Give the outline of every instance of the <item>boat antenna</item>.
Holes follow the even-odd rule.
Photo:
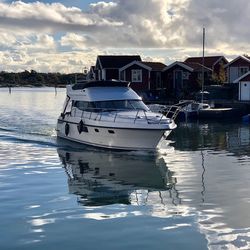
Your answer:
[[[203,104],[204,98],[204,63],[205,59],[204,61],[205,42],[205,29],[203,26],[203,37],[202,41],[203,45],[202,56],[202,90],[201,101]]]

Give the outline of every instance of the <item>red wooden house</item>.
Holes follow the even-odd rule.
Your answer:
[[[120,74],[120,80],[123,80],[131,82],[130,86],[134,89],[138,91],[147,91],[158,90],[162,89],[162,71],[166,66],[165,64],[158,62],[148,62],[138,61],[134,61],[124,66],[119,70]]]
[[[184,91],[188,90],[190,87],[194,85],[195,81],[193,77],[193,73],[194,69],[191,67],[182,62],[176,61],[163,69],[162,78],[163,78],[164,86],[166,90],[166,95],[174,97],[180,97]]]
[[[108,80],[115,79],[119,80],[119,69],[125,65],[126,65],[134,61],[141,61],[141,57],[138,55],[98,55],[95,67],[96,75],[96,80]]]
[[[223,56],[208,56],[204,57],[204,81],[205,85],[208,84],[208,85],[214,83],[219,82],[221,83],[226,81],[226,72],[224,68],[227,63],[228,63],[227,59]],[[187,65],[194,69],[198,82],[201,82],[202,75],[203,61],[203,57],[189,57],[183,62]]]

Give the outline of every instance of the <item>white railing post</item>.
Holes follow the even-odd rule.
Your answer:
[[[145,110],[143,110],[144,114],[145,117],[148,124],[149,124],[149,123]]]
[[[117,113],[117,111],[114,118],[114,123],[116,121]]]
[[[135,117],[134,122],[134,124],[136,120],[139,112],[139,110],[138,110]]]

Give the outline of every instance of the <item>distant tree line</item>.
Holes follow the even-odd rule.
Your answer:
[[[0,72],[0,87],[7,87],[14,86],[12,87],[25,86],[33,86],[40,87],[44,86],[57,87],[63,87],[68,84],[73,83],[77,80],[84,80],[86,76],[84,74],[80,73],[63,74],[61,73],[41,73],[37,72],[34,70],[29,71],[25,70],[26,71],[16,73],[12,72],[6,72],[4,71]]]

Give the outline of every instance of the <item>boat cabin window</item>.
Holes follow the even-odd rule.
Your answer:
[[[93,102],[79,101],[75,101],[73,104],[73,106],[78,108],[79,109],[84,111],[95,112],[107,111],[120,110],[142,110],[147,111],[149,110],[147,106],[140,100],[114,100],[110,101],[101,101]]]
[[[134,109],[136,109],[148,111],[150,109],[140,100],[131,100],[130,102]]]
[[[94,108],[95,110],[94,102],[78,101],[74,101],[73,106],[76,107],[81,110],[86,111],[93,111]]]

